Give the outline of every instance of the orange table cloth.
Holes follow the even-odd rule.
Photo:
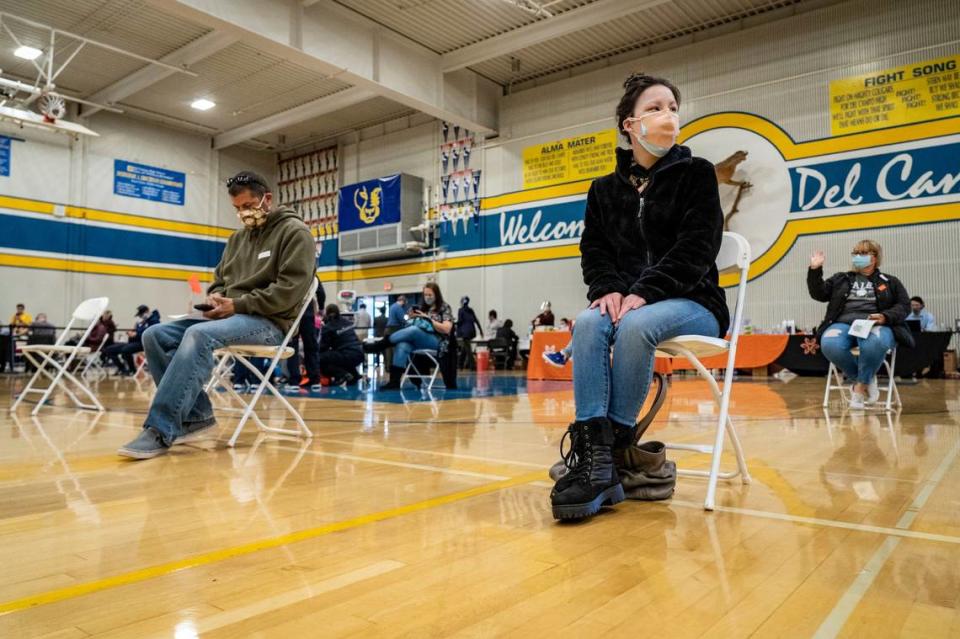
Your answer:
[[[549,347],[558,352],[566,347],[571,339],[571,333],[567,331],[538,331],[533,333],[530,345],[530,351],[527,369],[527,378],[535,380],[572,380],[572,365],[569,361],[562,369],[548,364],[544,361],[542,355]]]
[[[765,334],[761,335],[740,335],[735,364],[736,368],[744,369],[763,368],[776,361],[786,348],[789,336],[785,334]],[[705,367],[709,369],[715,368],[722,369],[726,367],[727,355],[723,354],[701,360]],[[685,358],[675,358],[668,361],[673,370],[694,369],[693,365]]]
[[[543,361],[542,354],[549,346],[558,351],[563,349],[569,342],[571,334],[565,331],[537,331],[532,336],[527,374],[528,379],[539,380],[572,380],[572,365],[569,361],[562,369],[552,366]],[[744,369],[761,368],[773,363],[784,351],[788,342],[788,334],[773,334],[771,335],[740,335],[735,367]],[[656,359],[655,371],[668,374],[675,370],[691,369],[694,367],[684,358]],[[702,360],[706,368],[726,368],[726,354]]]

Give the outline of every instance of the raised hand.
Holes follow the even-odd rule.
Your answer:
[[[820,268],[824,265],[825,261],[825,255],[823,251],[816,251],[811,255],[810,262],[810,267],[814,269]]]

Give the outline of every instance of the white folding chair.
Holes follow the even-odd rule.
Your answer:
[[[729,415],[729,407],[733,384],[736,353],[741,327],[751,253],[749,244],[743,236],[730,232],[724,232],[721,246],[716,262],[719,271],[736,268],[739,272],[736,303],[729,341],[721,338],[696,335],[679,336],[661,343],[657,346],[657,358],[685,357],[708,383],[719,408],[714,444],[710,445],[686,444],[665,444],[670,449],[693,451],[711,455],[710,471],[678,468],[678,475],[708,477],[707,493],[704,504],[706,510],[714,510],[716,487],[719,479],[729,480],[739,476],[744,484],[751,482],[739,440]],[[728,355],[722,388],[699,359],[724,354]],[[735,452],[737,465],[735,470],[721,472],[720,468],[725,432],[729,436]]]
[[[438,351],[434,350],[423,349],[412,351],[409,358],[407,366],[401,378],[400,386],[403,387],[404,383],[409,380],[419,379],[426,382],[424,389],[431,392],[440,369],[440,365],[438,359]],[[415,362],[416,356],[421,356],[430,361],[433,367],[432,373],[428,374],[420,371]]]
[[[252,417],[261,431],[286,435],[301,435],[312,438],[311,432],[298,412],[270,381],[270,377],[280,360],[289,358],[295,352],[288,344],[298,330],[300,321],[307,307],[312,303],[318,284],[317,278],[312,278],[312,282],[308,291],[303,300],[297,315],[279,346],[249,345],[235,345],[215,350],[215,356],[218,361],[214,367],[214,374],[220,380],[225,373],[225,367],[221,366],[223,358],[230,357],[244,366],[260,380],[252,398],[248,402],[234,390],[232,385],[228,383],[224,384],[227,390],[243,407],[243,414],[229,442],[230,447],[234,446],[247,421]],[[298,428],[294,430],[267,426],[255,412],[255,408],[265,390],[269,390],[283,405],[296,421]],[[265,375],[247,359],[251,357],[272,359]],[[214,381],[212,377],[207,386],[209,389]]]
[[[24,345],[21,350],[24,356],[35,366],[37,370],[9,410],[13,413],[29,393],[42,395],[30,415],[36,415],[58,385],[66,393],[78,408],[104,411],[103,406],[86,384],[73,374],[69,369],[74,360],[89,353],[91,349],[82,346],[109,302],[108,297],[86,299],[75,309],[69,322],[58,339],[54,344],[44,344]],[[76,345],[68,345],[64,343],[74,326],[81,321],[89,323]],[[49,386],[41,389],[33,387],[42,375],[50,380]],[[82,402],[67,382],[72,382],[76,389],[90,400],[89,404]],[[57,356],[64,356],[64,362],[58,361]]]
[[[894,404],[899,408],[902,404],[894,374],[896,359],[896,347],[887,351],[889,358],[885,357],[883,363],[887,370],[888,380],[886,387],[881,389],[881,394],[886,394],[885,401],[866,408],[881,408],[886,411],[892,411]],[[830,397],[833,391],[839,391],[842,404],[847,407],[851,400],[849,386],[844,386],[842,374],[834,364],[830,362],[828,371],[823,403],[824,408],[828,408]],[[855,357],[859,357],[859,347],[853,347],[850,352]]]

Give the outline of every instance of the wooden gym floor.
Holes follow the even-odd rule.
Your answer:
[[[547,384],[526,389],[523,380],[494,375],[453,399],[405,403],[350,399],[299,399],[299,406],[317,436],[311,441],[261,439],[248,430],[235,450],[223,445],[236,418],[222,417],[220,439],[179,447],[165,457],[135,463],[118,458],[113,451],[137,432],[149,401],[151,384],[127,379],[102,381],[97,391],[109,410],[100,415],[70,411],[62,397],[35,420],[26,405],[14,416],[6,410],[25,378],[0,378],[0,637],[343,637],[347,636],[570,637],[960,637],[960,382],[930,380],[900,388],[906,404],[900,414],[825,415],[820,407],[823,379],[737,383],[733,411],[755,483],[721,485],[716,513],[702,511],[705,482],[681,477],[672,502],[627,502],[581,525],[556,525],[550,515],[546,474],[573,408],[570,385]],[[709,442],[713,409],[704,383],[680,377],[649,436],[672,441]],[[705,467],[704,456],[671,455],[686,467]],[[512,382],[520,391],[496,394],[503,382]]]

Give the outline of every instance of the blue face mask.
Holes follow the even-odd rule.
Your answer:
[[[852,264],[855,270],[860,271],[870,266],[871,260],[871,255],[853,255],[852,258]]]

